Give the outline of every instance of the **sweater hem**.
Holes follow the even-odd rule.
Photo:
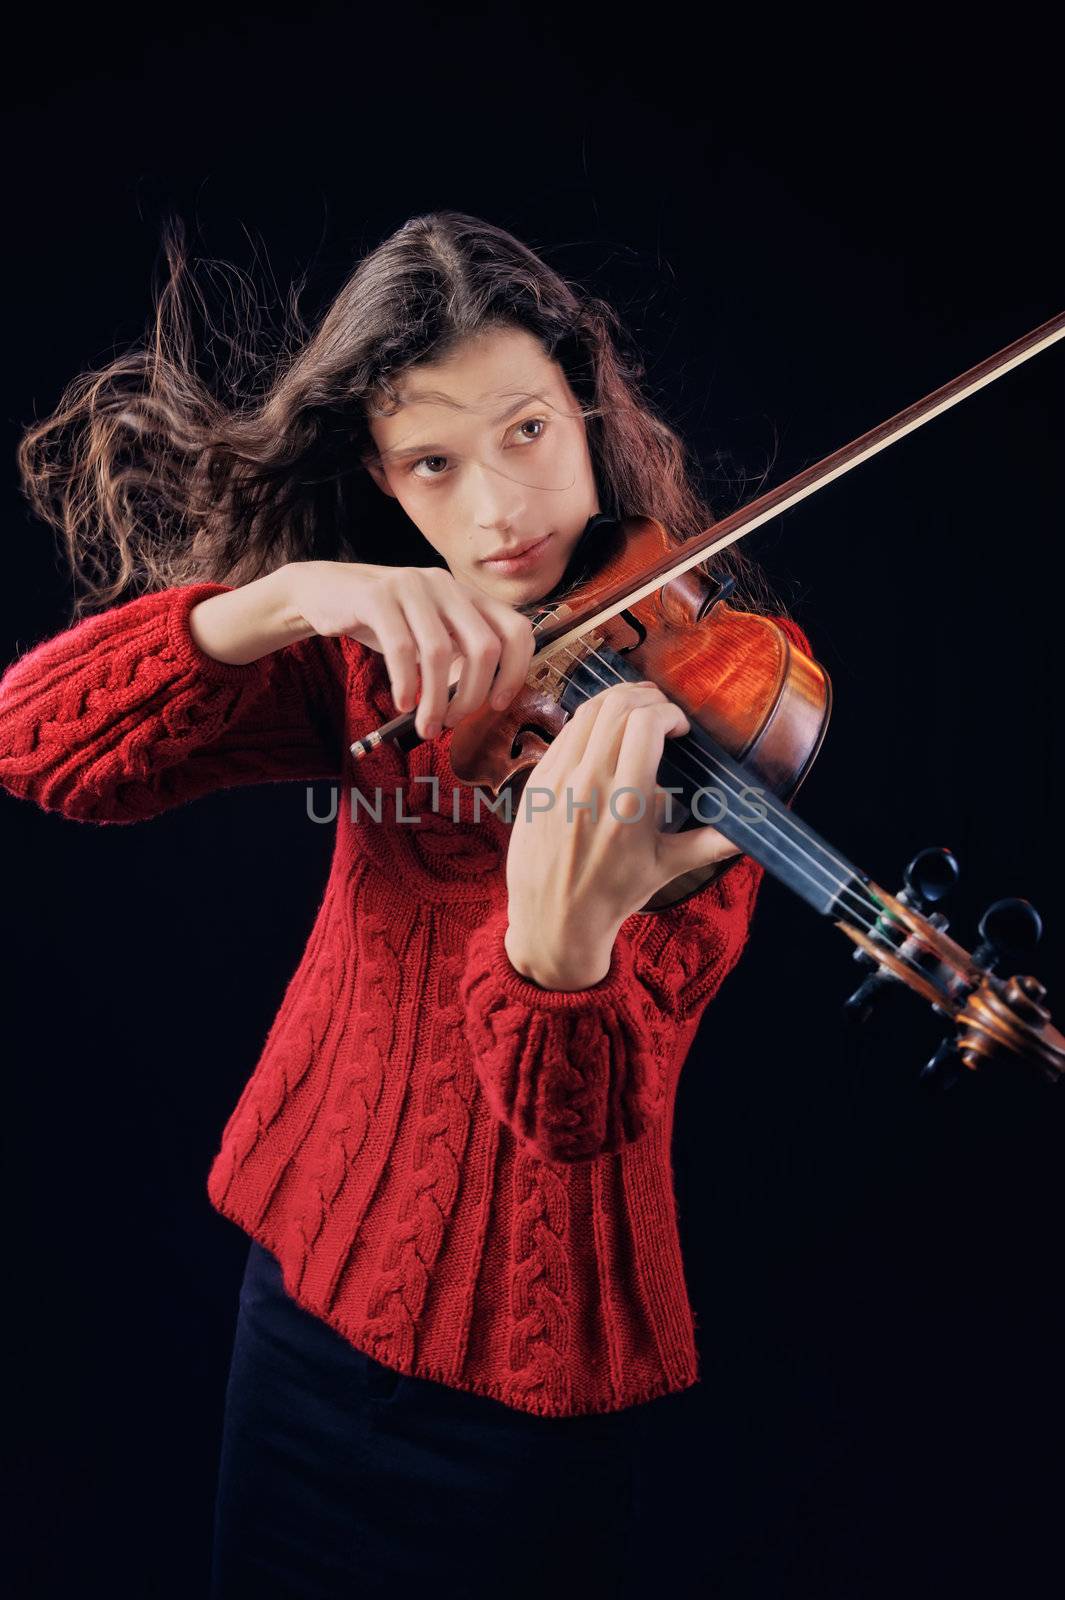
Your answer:
[[[613,1414],[664,1396],[685,1391],[701,1381],[697,1366],[690,1369],[679,1382],[665,1373],[657,1381],[630,1392],[620,1404],[580,1404],[562,1410],[532,1401],[523,1405],[516,1401],[512,1392],[489,1380],[456,1377],[429,1363],[416,1361],[408,1368],[381,1359],[380,1355],[366,1349],[352,1334],[344,1318],[334,1312],[328,1314],[295,1291],[285,1277],[279,1254],[279,1243],[269,1229],[259,1225],[253,1227],[233,1208],[208,1194],[209,1202],[215,1210],[273,1255],[281,1271],[286,1293],[302,1309],[326,1324],[343,1337],[347,1343],[371,1359],[408,1378],[418,1378],[492,1399],[522,1413],[552,1418]]]

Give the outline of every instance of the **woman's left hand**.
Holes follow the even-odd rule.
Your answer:
[[[505,949],[514,968],[545,988],[585,988],[607,975],[615,936],[624,920],[678,875],[740,854],[735,844],[710,825],[675,834],[660,831],[670,797],[656,786],[666,738],[691,731],[687,715],[654,684],[624,682],[594,695],[573,713],[532,772],[516,808],[506,862],[510,917]]]

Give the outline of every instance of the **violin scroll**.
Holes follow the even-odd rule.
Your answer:
[[[947,849],[937,846],[920,852],[907,867],[905,886],[895,898],[871,882],[867,886],[882,908],[874,926],[864,933],[843,920],[837,924],[858,946],[854,958],[874,970],[845,1003],[847,1011],[865,1021],[882,986],[896,979],[928,1000],[935,1012],[949,1018],[955,1027],[920,1073],[922,1082],[950,1089],[964,1073],[1019,1060],[1038,1069],[1049,1082],[1065,1080],[1065,1037],[1052,1025],[1043,985],[1032,975],[997,976],[994,969],[1001,962],[1026,960],[1042,934],[1042,922],[1036,909],[1025,899],[999,899],[984,913],[979,925],[980,943],[971,954],[946,934],[947,918],[932,907],[946,895],[958,876],[957,862]]]
[[[1055,1082],[1065,1077],[1065,1039],[1051,1024],[1051,1013],[1042,1003],[1046,995],[1044,986],[1033,976],[1014,976],[1006,982],[988,974],[970,995],[955,1019],[958,1030],[955,1045],[959,1058],[965,1067],[976,1070],[1011,1056],[1019,1057],[1036,1066],[1049,1081]]]

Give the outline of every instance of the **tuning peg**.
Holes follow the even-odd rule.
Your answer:
[[[1006,898],[993,903],[983,915],[978,929],[982,943],[973,952],[973,963],[983,971],[993,972],[999,962],[1004,960],[1011,965],[1024,965],[1025,959],[1039,942],[1042,932],[1042,923],[1038,912],[1026,899]]]
[[[860,1023],[867,1021],[872,1011],[873,1003],[887,976],[879,967],[876,972],[865,978],[855,991],[843,1002],[843,1010],[851,1020]],[[875,965],[871,957],[858,950],[856,956],[862,956],[862,964],[871,966]]]
[[[960,874],[958,863],[950,850],[945,847],[927,847],[919,852],[911,861],[904,872],[905,886],[896,896],[902,903],[910,905],[923,913],[946,897],[956,885]]]
[[[953,1088],[960,1079],[964,1070],[964,1065],[959,1057],[954,1039],[949,1037],[944,1039],[935,1052],[919,1073],[918,1082],[929,1090],[945,1092]]]
[[[943,913],[932,911],[932,907],[946,896],[957,882],[959,875],[958,863],[947,847],[925,847],[913,857],[904,873],[904,884],[895,898],[925,915],[934,927],[944,931],[949,923]],[[853,952],[853,958],[861,967],[872,970],[859,986],[843,1003],[843,1010],[856,1022],[865,1022],[870,1016],[875,999],[886,984],[897,980],[866,951],[858,949]]]

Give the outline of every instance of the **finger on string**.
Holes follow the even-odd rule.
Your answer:
[[[618,762],[629,720],[638,708],[664,704],[661,691],[651,684],[627,685],[625,690],[606,699],[581,756],[582,765],[594,772],[608,785],[616,787]]]
[[[613,785],[616,790],[635,789],[638,794],[622,796],[615,806],[620,815],[653,816],[659,825],[667,800],[672,799],[675,806],[678,797],[657,793],[658,774],[665,751],[666,741],[670,734],[687,732],[690,725],[682,709],[672,702],[660,699],[636,706],[626,719],[615,766]],[[640,796],[644,806],[640,812]]]
[[[710,825],[701,824],[690,829],[673,834],[662,834],[660,844],[660,854],[670,879],[681,874],[725,860],[743,853],[736,845],[717,829]]]

